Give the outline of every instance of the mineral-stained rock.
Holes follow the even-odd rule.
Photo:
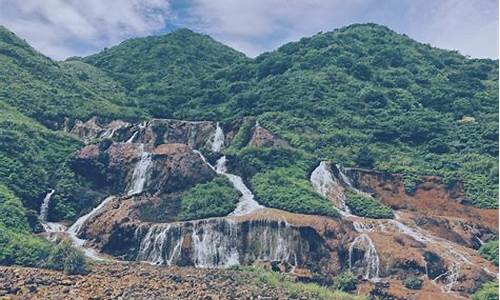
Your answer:
[[[252,136],[248,144],[249,146],[258,147],[266,147],[277,146],[279,147],[288,146],[288,142],[278,137],[272,133],[268,130],[258,125],[256,125],[253,131]]]

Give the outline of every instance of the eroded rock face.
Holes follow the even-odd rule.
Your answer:
[[[322,163],[311,174],[311,186],[329,200],[343,215],[337,219],[291,213],[272,209],[264,209],[248,215],[179,222],[175,222],[175,213],[161,205],[168,204],[186,188],[212,179],[216,174],[195,149],[211,149],[217,127],[216,122],[190,122],[174,120],[155,120],[139,124],[118,123],[101,126],[94,120],[75,129],[75,133],[85,137],[106,137],[99,145],[88,145],[78,153],[74,164],[77,169],[87,173],[87,177],[103,181],[117,196],[84,224],[78,235],[94,247],[104,252],[124,259],[145,261],[153,264],[204,267],[225,267],[241,264],[268,264],[279,270],[298,274],[302,277],[330,282],[332,277],[343,271],[351,270],[360,280],[381,283],[371,285],[373,295],[414,295],[398,286],[409,276],[424,278],[427,290],[443,294],[460,293],[464,295],[470,294],[484,282],[495,277],[496,268],[489,262],[480,257],[474,249],[497,235],[497,210],[482,210],[466,205],[460,181],[448,186],[439,177],[423,177],[422,182],[410,193],[405,191],[402,175],[353,168],[345,169],[332,163]],[[370,195],[394,209],[395,219],[371,219],[353,216],[346,205],[345,192],[347,188]],[[248,145],[256,147],[276,147],[289,146],[286,142],[257,124],[251,131],[252,135]],[[236,124],[226,136],[222,146],[230,145],[232,138],[240,125]],[[154,210],[165,218],[147,217],[147,210]]]
[[[155,119],[145,122],[133,124],[119,120],[113,121],[109,123],[101,123],[94,117],[85,122],[77,121],[70,132],[87,143],[97,142],[103,139],[109,139],[115,142],[140,143],[155,146],[162,144],[185,144],[195,149],[210,148],[214,138],[218,123],[209,121],[186,121],[170,119]]]
[[[202,220],[168,223],[151,223],[142,221],[138,210],[148,202],[158,201],[153,197],[140,195],[127,198],[118,198],[109,203],[103,210],[87,223],[81,234],[84,238],[89,239],[92,245],[107,253],[123,257],[129,260],[138,260],[160,265],[171,265],[205,267],[224,267],[266,262],[280,265],[287,271],[298,268],[311,274],[322,274],[324,281],[332,274],[338,273],[342,267],[338,255],[345,239],[349,239],[348,229],[344,228],[344,224],[327,218],[291,214],[275,210],[268,210],[242,217],[224,218],[214,218]]]
[[[142,166],[145,178],[141,191],[146,191],[150,193],[171,192],[198,183],[206,182],[213,178],[216,174],[190,146],[182,144],[163,144],[156,147],[148,145],[132,143],[113,143],[106,149],[101,149],[96,145],[89,145],[85,147],[77,154],[73,164],[79,174],[95,180],[104,180],[109,187],[118,194],[127,193],[132,189],[135,181],[140,179],[138,173],[146,153],[149,157],[150,163],[146,166]]]
[[[421,183],[417,185],[413,193],[406,193],[401,175],[354,168],[345,169],[354,186],[373,195],[386,204],[397,210],[407,210],[412,211],[412,218],[421,226],[439,236],[457,243],[477,249],[480,240],[484,242],[494,238],[497,232],[498,224],[497,210],[489,209],[481,209],[464,204],[463,188],[461,182],[457,180],[449,187],[441,178],[434,176],[424,176]]]
[[[258,147],[270,147],[274,146],[281,147],[288,146],[288,142],[278,137],[272,133],[268,130],[262,127],[257,124],[254,129],[250,140],[248,144],[249,146]]]

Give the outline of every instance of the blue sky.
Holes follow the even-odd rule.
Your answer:
[[[25,39],[38,50],[55,59],[92,54],[129,38],[165,33],[179,27],[187,27],[195,31],[208,34],[218,40],[253,57],[265,51],[270,51],[287,42],[354,23],[373,22],[386,25],[398,32],[404,33],[417,40],[442,48],[457,50],[463,54],[483,58],[498,58],[498,0],[263,0],[248,0],[244,1],[228,0],[75,0],[0,0],[0,23]]]

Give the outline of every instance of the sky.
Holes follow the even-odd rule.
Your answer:
[[[404,33],[416,40],[441,48],[456,50],[465,55],[477,58],[498,58],[498,0],[492,0],[241,0],[84,0],[0,0],[0,23],[24,39],[39,51],[54,59],[60,60],[73,56],[85,56],[117,44],[128,38],[166,33],[177,28],[186,27],[194,31],[207,34],[219,41],[253,57],[266,51],[271,51],[288,42],[355,23],[371,22],[385,25],[400,33]]]

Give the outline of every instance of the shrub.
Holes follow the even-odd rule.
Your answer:
[[[414,195],[416,191],[417,186],[421,183],[422,183],[420,176],[408,175],[404,175],[402,178],[404,186],[405,192],[409,195]]]
[[[189,220],[213,217],[224,216],[231,212],[236,208],[240,195],[233,187],[231,183],[226,177],[218,176],[210,182],[202,184],[199,184],[189,189],[182,194],[180,199],[180,211],[177,217],[180,220]]]
[[[499,265],[499,241],[497,240],[495,241],[490,241],[482,245],[479,250],[480,254],[485,258],[491,261],[497,266]]]
[[[350,291],[355,289],[356,288],[357,280],[355,276],[350,272],[344,272],[334,277],[333,282],[334,280],[334,285],[333,285],[335,289],[343,291]]]
[[[393,218],[394,216],[391,208],[381,203],[375,199],[369,196],[362,194],[351,189],[346,189],[346,203],[352,212],[354,214],[359,216],[379,219],[380,218]]]
[[[338,213],[329,201],[315,193],[305,175],[303,170],[296,167],[289,167],[287,168],[277,168],[255,175],[250,181],[254,192],[259,202],[269,207],[281,209],[293,212],[308,214],[318,214],[333,217],[337,217]]]
[[[69,275],[78,274],[82,274],[86,273],[86,265],[84,255],[81,251],[73,247],[70,241],[66,240],[59,243],[53,250],[49,256],[47,262],[47,267],[55,270],[62,271]]]
[[[499,288],[498,281],[493,281],[495,282],[487,282],[471,296],[471,300],[498,300],[499,298]]]
[[[404,284],[405,287],[410,289],[414,289],[416,290],[421,289],[423,281],[423,280],[417,277],[409,277],[405,279]]]

